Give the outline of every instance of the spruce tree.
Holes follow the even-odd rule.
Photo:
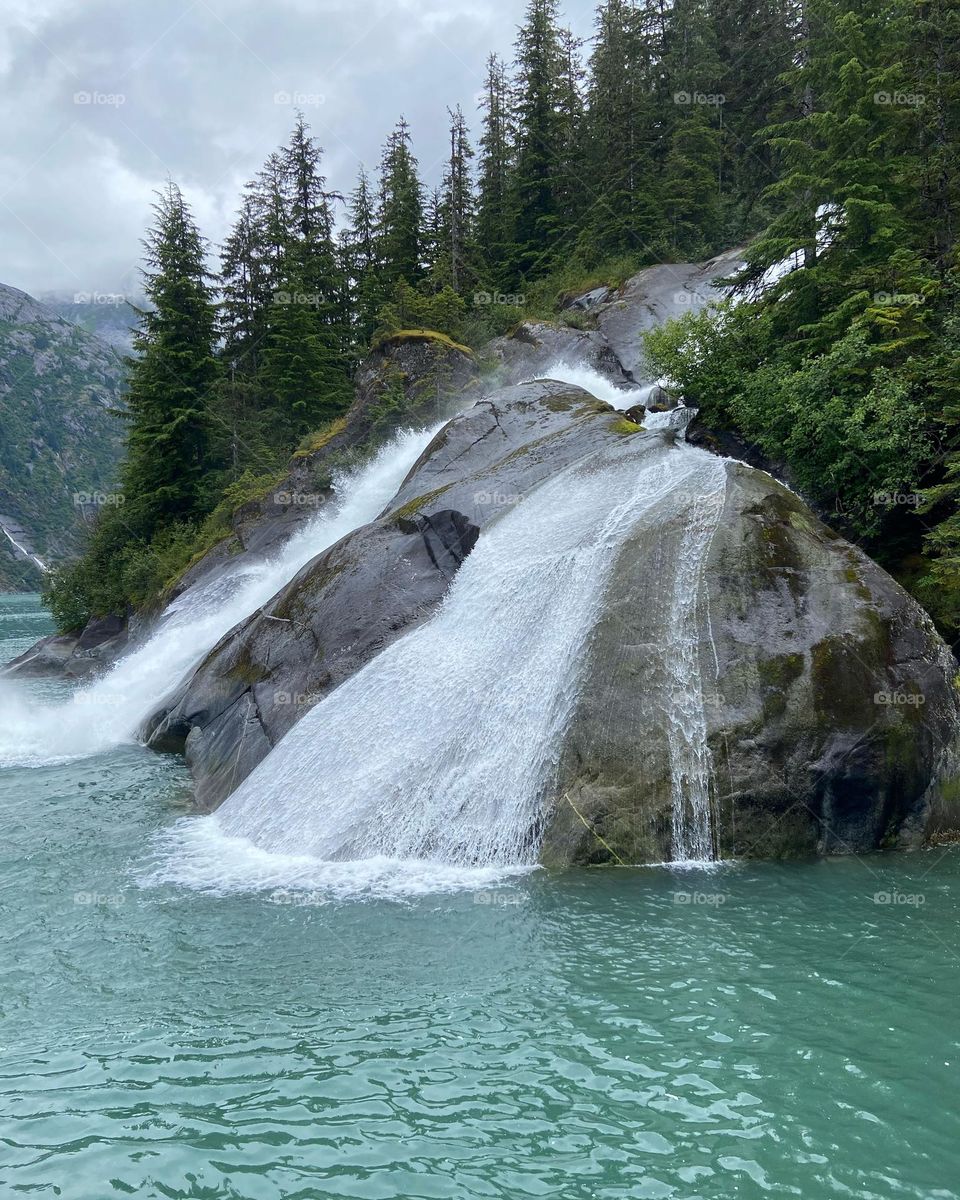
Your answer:
[[[668,244],[672,254],[681,258],[705,257],[720,247],[720,132],[725,98],[719,90],[720,65],[707,0],[676,0],[666,22],[664,69],[672,104],[662,182]]]
[[[346,273],[348,277],[352,302],[353,329],[351,343],[355,352],[362,352],[368,346],[377,322],[377,312],[382,299],[378,277],[379,269],[375,202],[372,185],[366,172],[361,165],[356,185],[348,200],[348,224],[340,237]]]
[[[505,65],[496,55],[491,54],[487,61],[486,77],[481,101],[482,127],[480,142],[476,228],[476,243],[483,270],[488,281],[496,285],[504,281],[503,273],[512,239],[511,179],[512,163],[512,129],[508,80]]]
[[[267,311],[259,380],[276,423],[277,437],[292,442],[346,410],[350,397],[348,374],[349,320],[347,282],[334,241],[331,205],[335,197],[326,190],[326,181],[320,170],[322,150],[308,132],[303,117],[299,116],[288,145],[269,161],[262,178],[267,226],[271,300]]]
[[[463,112],[459,106],[454,110],[449,110],[449,155],[441,187],[433,201],[432,238],[433,244],[429,255],[431,284],[436,291],[448,286],[460,294],[476,280],[473,244],[475,216],[475,203],[472,182],[471,161],[474,157]]]
[[[587,96],[584,176],[590,185],[589,210],[581,240],[582,252],[586,258],[600,259],[608,255],[627,253],[654,258],[664,223],[652,142],[657,120],[649,39],[644,36],[639,11],[630,0],[604,0],[598,9]]]
[[[205,259],[205,243],[178,186],[171,181],[157,196],[154,225],[145,238],[144,291],[151,307],[143,312],[135,338],[136,358],[132,360],[127,398],[128,452],[123,474],[124,523],[133,535],[148,541],[167,524],[194,519],[214,503],[208,475],[216,465],[211,458],[211,404],[220,373],[214,354],[216,334],[215,311]]]
[[[423,266],[422,251],[424,204],[423,188],[418,175],[418,163],[412,152],[410,129],[405,119],[401,118],[387,140],[382,157],[377,222],[377,246],[379,265],[379,283],[383,300],[390,296],[400,279],[414,284],[421,278]]]
[[[513,191],[514,218],[512,264],[515,276],[532,278],[546,273],[553,264],[558,234],[566,228],[565,214],[561,212],[558,178],[563,160],[564,127],[560,112],[560,99],[563,64],[556,0],[529,0],[525,20],[519,31],[516,47],[516,75],[514,116],[517,144]]]

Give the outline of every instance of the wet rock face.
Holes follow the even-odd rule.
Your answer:
[[[958,825],[957,806],[939,778],[948,766],[958,724],[956,664],[918,606],[867,557],[823,527],[801,501],[767,475],[680,444],[670,431],[645,433],[578,388],[544,381],[505,389],[449,423],[429,446],[384,514],[313,560],[270,604],[227,636],[152,722],[152,745],[186,750],[203,808],[219,805],[309,709],[396,639],[431,617],[481,533],[540,484],[614,439],[635,438],[638,451],[688,455],[720,482],[721,507],[688,583],[694,590],[687,616],[699,690],[680,689],[666,667],[668,640],[675,634],[676,563],[689,560],[689,532],[701,515],[697,487],[675,494],[634,530],[620,552],[582,662],[579,697],[561,749],[559,773],[548,789],[544,862],[660,861],[674,856],[671,721],[692,719],[691,703],[699,703],[710,757],[712,838],[723,856],[763,857],[856,852],[919,840],[930,827]]]
[[[953,659],[920,607],[868,557],[824,527],[797,497],[760,472],[731,462],[724,506],[702,571],[695,638],[711,764],[711,802],[715,848],[722,857],[772,857],[863,852],[889,845],[915,843],[927,831],[959,824],[948,777],[960,715]],[[656,618],[665,569],[679,551],[682,524],[677,519],[658,529],[640,529],[620,557],[602,616],[589,646],[580,703],[566,740],[558,804],[553,808],[543,853],[548,862],[606,861],[612,848],[627,861],[662,861],[672,856],[671,748],[667,721],[650,717],[668,707],[660,648],[669,633]]]
[[[698,310],[722,294],[715,281],[733,273],[742,262],[740,250],[732,250],[703,264],[662,264],[644,269],[627,281],[614,298],[601,305],[597,314],[597,329],[628,374],[639,382],[651,379],[643,361],[642,333],[686,312]]]
[[[184,751],[196,779],[198,803],[214,808],[234,789],[304,713],[391,642],[432,615],[483,528],[521,500],[537,484],[609,440],[624,436],[614,430],[620,414],[580,389],[553,382],[539,382],[507,388],[446,425],[424,453],[381,518],[351,534],[309,563],[273,601],[222,640],[175,696],[148,722],[149,743],[159,749]]]
[[[616,385],[628,386],[633,382],[602,332],[598,330],[582,330],[543,321],[524,321],[509,336],[493,339],[483,351],[494,362],[493,373],[496,383],[501,386],[547,375],[550,367],[558,363],[588,367],[603,375]]]
[[[356,374],[354,402],[346,416],[321,435],[321,445],[298,452],[289,463],[286,474],[265,496],[242,506],[233,516],[233,535],[208,554],[182,577],[169,598],[174,598],[192,586],[219,573],[227,562],[235,566],[245,558],[255,559],[274,552],[333,498],[333,472],[353,453],[370,453],[388,439],[400,423],[430,425],[451,415],[456,406],[467,402],[472,389],[480,395],[478,363],[470,353],[444,340],[423,335],[386,340],[368,355]]]
[[[115,616],[92,619],[79,635],[51,636],[42,639],[28,650],[5,666],[0,673],[30,677],[61,675],[67,678],[83,678],[94,674],[117,659],[127,646],[129,634],[126,620]]]
[[[495,374],[482,377],[470,355],[428,338],[386,344],[360,369],[355,407],[321,445],[296,456],[276,492],[238,512],[233,536],[204,558],[180,585],[215,579],[240,556],[268,554],[329,499],[331,471],[342,453],[375,444],[398,403],[407,420],[433,421],[458,410],[434,438],[382,514],[312,560],[271,601],[225,636],[147,723],[152,746],[185,752],[196,781],[198,805],[212,810],[238,786],[303,715],[397,639],[431,618],[479,538],[537,488],[612,443],[659,455],[687,455],[719,484],[720,507],[691,568],[689,534],[703,519],[703,492],[675,490],[634,528],[619,552],[582,659],[576,700],[544,798],[544,862],[660,861],[673,857],[677,727],[703,729],[694,741],[708,750],[710,835],[717,854],[745,857],[856,853],[960,828],[960,718],[954,661],[923,612],[875,563],[824,527],[802,501],[768,475],[741,462],[719,462],[718,452],[743,459],[751,450],[694,424],[687,446],[681,428],[643,431],[644,409],[619,412],[576,386],[535,378],[557,361],[591,366],[616,385],[643,379],[639,331],[709,299],[713,279],[735,267],[736,254],[699,266],[650,267],[613,295],[590,295],[581,306],[594,330],[528,321],[490,346]],[[103,666],[125,644],[123,628],[91,627],[78,639],[47,639],[21,658],[22,670],[89,671]],[[378,731],[357,729],[358,746]],[[657,407],[670,408],[670,397],[652,397]]]

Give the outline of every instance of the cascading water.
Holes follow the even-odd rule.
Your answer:
[[[432,621],[397,641],[308,713],[213,816],[183,820],[165,837],[152,879],[211,889],[290,886],[352,892],[387,892],[415,887],[473,883],[536,864],[544,798],[577,693],[584,644],[599,615],[610,571],[626,538],[639,521],[657,522],[661,504],[717,491],[726,467],[702,451],[651,440],[639,456],[635,442],[608,446],[550,480],[483,533]],[[670,613],[689,626],[695,618],[696,575],[710,522],[701,512],[681,563]],[[701,778],[690,766],[693,749],[677,740],[671,759],[684,795]],[[677,680],[689,661],[693,629],[677,642]],[[703,815],[692,791],[688,809],[695,824]],[[688,706],[702,712],[702,694],[695,684]],[[677,696],[678,714],[688,707],[685,697]]]
[[[670,755],[672,811],[672,860],[683,862],[702,862],[714,858],[714,831],[710,797],[711,763],[707,734],[699,644],[698,614],[704,566],[724,508],[727,474],[725,461],[698,453],[704,464],[698,479],[700,487],[683,514],[684,526],[680,540],[663,651],[668,680],[666,692],[667,735]]]
[[[354,529],[376,517],[394,495],[412,465],[443,423],[426,430],[403,430],[364,467],[341,475],[333,482],[338,502],[326,509],[291,538],[278,555],[188,590],[166,610],[159,626],[144,644],[127,655],[100,679],[74,693],[67,702],[56,706],[31,704],[15,684],[0,681],[0,766],[36,765],[88,755],[135,738],[138,728],[159,703],[227,632],[273,597],[308,561]]]
[[[582,363],[572,363],[557,360],[536,377],[551,379],[582,388],[597,398],[621,410],[643,402],[656,384],[642,387],[634,385],[617,385],[594,369]]]

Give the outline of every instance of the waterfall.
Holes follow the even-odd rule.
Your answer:
[[[672,812],[672,860],[702,862],[713,858],[715,840],[710,797],[711,765],[707,734],[699,644],[699,615],[704,566],[724,508],[727,475],[725,460],[710,458],[704,464],[700,489],[682,515],[683,524],[670,599],[670,614],[663,648],[667,677],[666,702],[667,734],[670,755]]]
[[[717,491],[726,466],[702,451],[652,438],[606,446],[549,480],[482,533],[433,619],[394,643],[306,714],[213,816],[183,820],[165,837],[153,879],[210,889],[292,886],[367,893],[468,881],[536,864],[543,811],[566,726],[576,701],[585,642],[599,615],[610,571],[627,537],[640,521],[658,524],[662,505],[682,514],[690,498]],[[675,642],[671,674],[692,670],[697,578],[712,518],[697,509],[670,603],[671,616],[689,630]],[[694,825],[702,819],[693,747],[674,738],[670,760]],[[699,704],[702,742],[702,694],[695,683],[689,698],[677,695],[677,716]]]
[[[268,602],[307,562],[357,527],[375,518],[394,496],[408,471],[441,427],[442,422],[426,430],[403,430],[364,467],[340,474],[334,481],[335,499],[288,541],[276,556],[233,570],[188,590],[167,608],[148,640],[123,658],[101,678],[78,690],[64,703],[53,705],[32,704],[16,683],[0,681],[0,766],[37,765],[93,754],[117,744],[134,740],[143,721],[230,629]]]
[[[582,363],[571,363],[558,360],[545,369],[537,378],[553,379],[584,389],[596,398],[606,402],[616,409],[622,410],[645,402],[655,384],[645,386],[617,385],[594,369]]]

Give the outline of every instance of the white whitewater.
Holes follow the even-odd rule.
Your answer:
[[[582,363],[573,363],[557,360],[536,377],[556,380],[582,388],[598,399],[610,404],[614,408],[621,410],[643,402],[655,385],[640,387],[633,385],[617,385],[594,369]]]
[[[148,640],[123,658],[101,678],[73,693],[65,703],[45,706],[31,703],[15,683],[0,681],[0,766],[44,764],[97,753],[111,746],[134,740],[142,723],[230,629],[268,602],[306,563],[354,529],[376,517],[396,493],[408,471],[443,423],[428,429],[402,431],[367,464],[334,480],[336,499],[292,537],[277,555],[191,588],[169,606]]]
[[[151,879],[214,890],[292,886],[318,888],[322,894],[380,894],[479,885],[536,864],[543,811],[563,733],[576,701],[584,644],[599,615],[610,571],[626,538],[639,522],[658,523],[661,507],[684,511],[692,498],[716,494],[725,466],[700,450],[650,441],[641,455],[627,439],[588,457],[550,480],[483,532],[433,619],[396,642],[308,712],[213,816],[183,820],[167,835]],[[681,564],[670,610],[682,623],[695,620],[696,568]],[[675,756],[682,789],[695,779],[688,746],[677,741]],[[695,639],[692,630],[677,653],[678,671]],[[688,543],[691,563],[706,543],[699,533]],[[694,521],[706,531],[710,523],[694,504]],[[683,809],[700,820],[698,797]]]
[[[667,677],[666,712],[671,771],[672,823],[672,859],[676,862],[705,862],[715,857],[715,833],[711,801],[711,759],[707,737],[702,670],[700,659],[699,612],[703,599],[704,567],[724,508],[727,476],[726,461],[707,455],[699,478],[700,488],[681,515],[683,523],[670,598],[670,616],[664,631],[663,650]]]

